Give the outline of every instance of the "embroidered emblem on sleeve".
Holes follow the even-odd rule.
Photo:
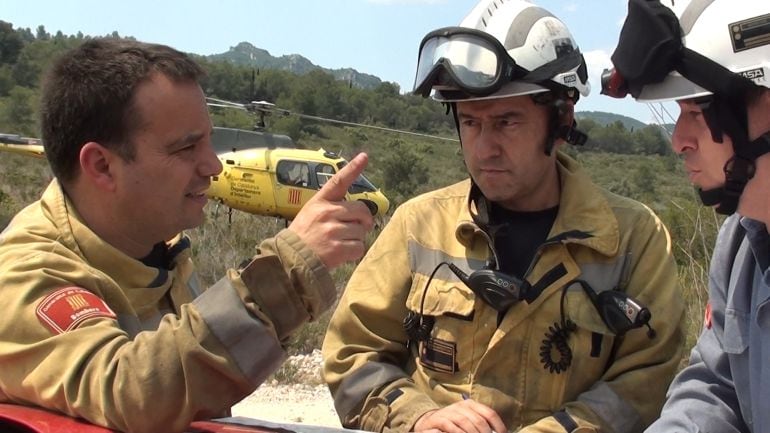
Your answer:
[[[712,325],[712,313],[711,306],[710,302],[708,302],[705,309],[704,318],[704,325],[706,329],[711,329]]]
[[[36,314],[41,322],[55,334],[60,334],[74,329],[87,319],[97,317],[116,318],[115,314],[102,299],[89,291],[78,287],[65,287],[58,290],[42,299],[36,307]]]

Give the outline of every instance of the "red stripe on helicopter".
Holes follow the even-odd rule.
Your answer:
[[[300,204],[301,198],[301,190],[295,189],[289,189],[288,196],[288,202],[291,204]]]

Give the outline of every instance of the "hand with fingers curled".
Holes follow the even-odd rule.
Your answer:
[[[420,433],[504,433],[508,431],[501,418],[494,410],[487,406],[471,399],[464,399],[443,408],[426,413],[415,423],[413,431]]]
[[[365,254],[365,243],[366,235],[374,226],[373,217],[365,204],[358,201],[346,201],[345,196],[348,189],[365,168],[368,162],[368,156],[364,153],[360,153],[330,179],[312,199],[306,203],[288,228],[297,234],[315,253],[329,270],[347,262],[360,259]]]

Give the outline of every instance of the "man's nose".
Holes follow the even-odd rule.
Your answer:
[[[201,175],[205,177],[209,177],[214,176],[222,172],[223,166],[216,153],[213,147],[210,143],[208,146],[205,146],[204,154],[202,159],[199,165],[199,171]]]
[[[672,136],[672,148],[676,154],[682,154],[689,150],[693,150],[697,148],[697,141],[695,136],[693,133],[692,121],[688,121],[685,117],[687,116],[680,115],[676,123]]]
[[[496,132],[490,127],[483,127],[482,126],[477,138],[476,150],[477,154],[480,158],[487,158],[499,156],[501,152],[501,147]]]

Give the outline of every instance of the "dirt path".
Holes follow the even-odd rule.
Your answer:
[[[295,380],[300,384],[285,385],[274,383],[265,383],[253,393],[232,408],[232,416],[240,416],[276,422],[284,422],[308,424],[332,427],[341,427],[333,405],[333,401],[326,385],[322,383],[320,373],[322,361],[320,351],[316,350],[311,354],[290,357],[286,362],[294,367]]]
[[[312,386],[304,385],[263,385],[251,395],[232,407],[232,416],[242,416],[276,422],[285,422],[298,423],[336,427],[341,427],[339,420],[334,409],[333,402],[327,387],[323,385]]]

